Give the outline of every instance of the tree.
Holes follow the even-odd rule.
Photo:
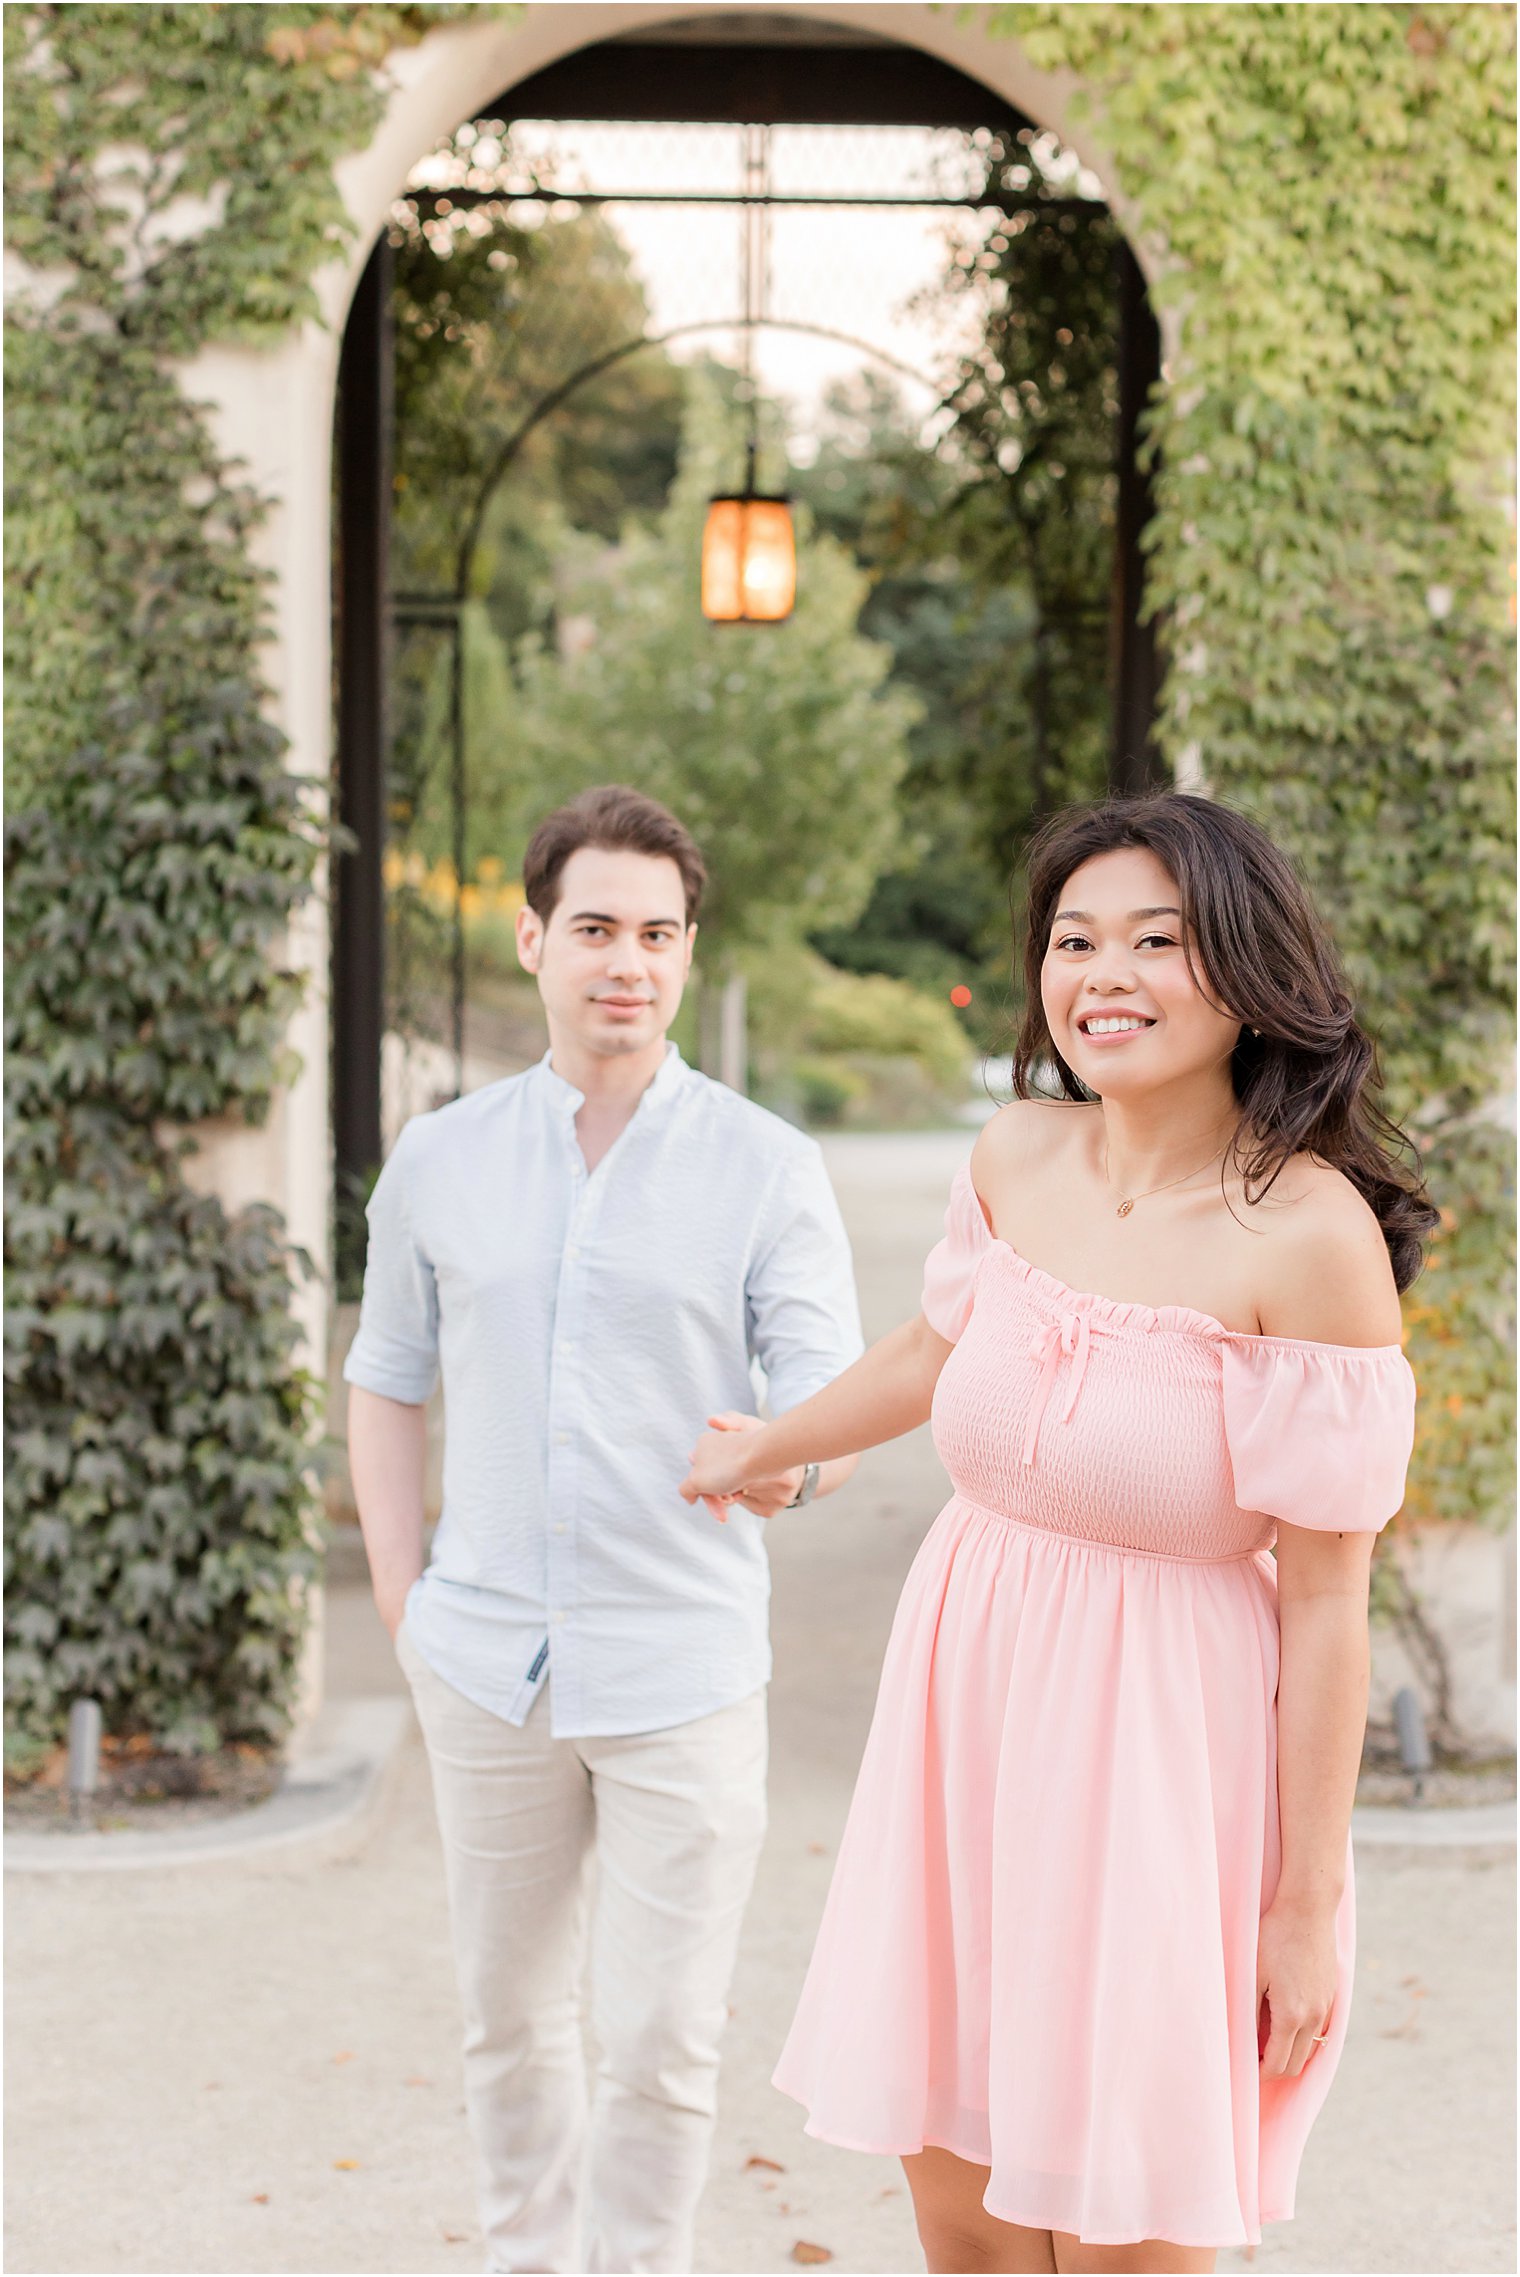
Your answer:
[[[1007,966],[1007,885],[978,791],[984,755],[979,691],[1000,674],[1016,687],[1026,672],[1034,617],[1023,589],[974,584],[953,543],[951,518],[969,472],[949,444],[933,447],[894,384],[863,375],[835,388],[827,399],[818,456],[793,482],[823,528],[851,550],[870,581],[860,629],[891,647],[894,683],[910,691],[919,707],[899,799],[903,822],[901,850],[854,926],[830,925],[814,934],[815,944],[832,963],[860,972],[890,974],[942,994],[968,979],[976,985],[965,1025],[987,1045],[1000,1040],[1001,977]]]
[[[551,415],[529,430],[533,412],[581,371],[644,334],[648,309],[623,245],[598,211],[557,212],[532,228],[512,219],[506,207],[488,206],[438,219],[404,218],[393,233],[396,267],[396,582],[404,588],[454,591],[461,545],[494,469],[505,478],[490,500],[469,582],[508,639],[540,620],[559,538],[566,528],[584,529],[613,542],[628,515],[658,513],[676,471],[684,393],[681,371],[656,349],[639,349],[576,387]]]
[[[1114,541],[1119,231],[1105,205],[1072,195],[1076,173],[1049,135],[1025,127],[1012,137],[994,137],[987,154],[988,187],[1027,195],[1033,201],[996,222],[982,247],[953,261],[944,286],[947,300],[972,295],[981,311],[981,339],[963,364],[955,394],[956,446],[978,478],[964,487],[951,514],[959,557],[979,589],[1022,587],[1034,604],[1033,654],[1013,705],[1005,676],[992,676],[979,690],[995,756],[982,778],[997,854],[1011,870],[1030,829],[1049,811],[1071,800],[1100,795],[1106,785],[1109,716],[1108,653]]]
[[[834,962],[932,983],[975,982],[967,1025],[988,1045],[1007,1036],[1008,884],[1032,829],[1051,807],[1104,792],[1109,738],[1108,647],[1113,548],[1118,231],[1102,204],[1081,199],[1077,169],[1049,135],[1026,131],[986,144],[987,186],[1024,202],[996,221],[980,244],[954,255],[938,294],[947,309],[972,298],[980,332],[949,397],[955,423],[931,446],[893,388],[869,378],[834,392],[818,461],[797,480],[824,525],[851,547],[873,581],[862,628],[893,646],[895,680],[913,689],[923,705],[904,788],[907,860],[881,880],[856,928],[820,931],[816,944]]]
[[[891,653],[856,630],[867,581],[838,543],[800,523],[797,608],[787,623],[762,627],[712,627],[700,616],[699,563],[705,500],[736,453],[711,392],[702,386],[694,403],[683,467],[666,512],[654,530],[630,529],[621,545],[583,563],[560,599],[582,636],[569,652],[536,635],[518,646],[518,707],[502,725],[500,756],[490,780],[475,786],[474,799],[496,835],[492,850],[514,865],[537,813],[596,781],[622,779],[668,802],[691,828],[708,855],[712,880],[703,915],[702,943],[709,970],[782,935],[797,939],[824,921],[848,922],[858,913],[897,842],[896,790],[907,763],[907,736],[917,709],[908,693],[887,686]]]
[[[614,542],[626,517],[659,513],[677,468],[684,377],[657,349],[615,355],[645,333],[648,309],[624,247],[597,211],[560,211],[527,225],[506,202],[438,214],[421,205],[402,208],[392,235],[395,264],[396,461],[392,585],[403,594],[459,601],[464,743],[461,786],[452,733],[452,627],[447,609],[403,607],[393,654],[388,788],[395,874],[388,897],[387,1024],[404,1035],[437,1030],[448,991],[453,919],[410,880],[416,854],[428,865],[451,860],[462,830],[468,869],[497,842],[490,797],[504,720],[514,707],[508,647],[528,630],[552,631],[557,579],[575,549]],[[506,162],[493,122],[468,122],[434,158],[451,182],[491,188]],[[577,375],[612,356],[605,369],[577,385]]]

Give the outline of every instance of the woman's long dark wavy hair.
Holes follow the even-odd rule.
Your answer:
[[[1093,1095],[1061,1058],[1048,1029],[1041,997],[1041,971],[1060,894],[1075,871],[1095,856],[1130,847],[1150,850],[1175,881],[1194,970],[1210,997],[1243,1023],[1230,1071],[1242,1114],[1233,1153],[1251,1201],[1267,1191],[1293,1154],[1306,1151],[1345,1174],[1379,1219],[1400,1292],[1412,1283],[1423,1265],[1425,1239],[1439,1217],[1424,1188],[1412,1142],[1375,1102],[1378,1079],[1374,1044],[1358,1023],[1353,998],[1322,921],[1295,869],[1255,822],[1210,798],[1171,791],[1065,810],[1046,822],[1028,849],[1025,960],[1026,1005],[1012,1063],[1014,1090],[1020,1099],[1045,1096],[1035,1079],[1039,1065],[1054,1061],[1066,1098],[1088,1102]]]

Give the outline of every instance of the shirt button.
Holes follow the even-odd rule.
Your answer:
[[[567,1249],[566,1254],[568,1259],[572,1261],[578,1260],[580,1253],[579,1245],[570,1245]]]
[[[562,1432],[556,1435],[556,1444],[560,1446],[567,1446],[570,1442],[570,1434]]]
[[[567,1525],[562,1522],[556,1522],[553,1528],[553,1532],[557,1535],[563,1536],[567,1531]]]
[[[556,1625],[563,1625],[566,1621],[568,1617],[564,1611],[559,1611],[554,1614],[553,1618]]]

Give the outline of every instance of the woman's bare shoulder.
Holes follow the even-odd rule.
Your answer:
[[[1398,1342],[1402,1318],[1388,1248],[1375,1212],[1346,1174],[1310,1154],[1298,1154],[1289,1159],[1269,1193],[1249,1211],[1253,1228],[1263,1237],[1259,1263],[1262,1330],[1271,1335],[1349,1346],[1375,1346]]]
[[[1014,1174],[1052,1158],[1056,1151],[1069,1145],[1075,1132],[1086,1127],[1101,1111],[1097,1106],[1074,1102],[1017,1099],[1000,1108],[983,1127],[972,1153],[972,1177],[979,1190],[985,1192],[984,1175],[993,1178]]]

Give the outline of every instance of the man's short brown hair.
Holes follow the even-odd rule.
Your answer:
[[[589,789],[545,818],[535,830],[524,859],[523,886],[527,903],[546,925],[559,898],[561,874],[570,855],[584,847],[616,851],[626,850],[673,860],[682,874],[687,925],[696,921],[706,877],[705,863],[695,842],[677,818],[659,802],[626,786],[610,785]]]

